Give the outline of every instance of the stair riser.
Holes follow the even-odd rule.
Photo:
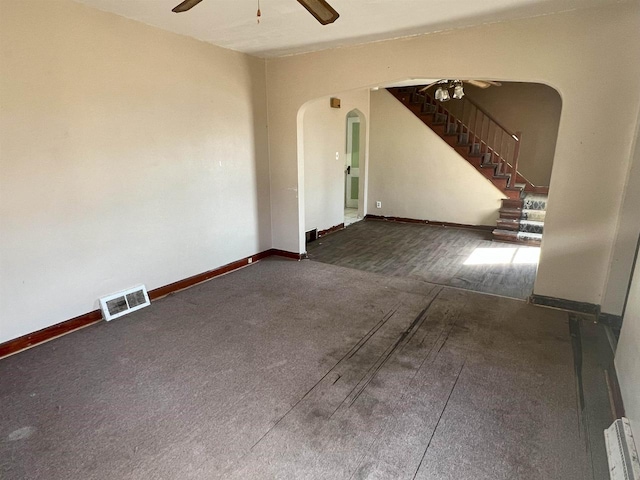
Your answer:
[[[514,231],[516,232],[519,231],[520,225],[519,220],[505,219],[498,219],[497,224],[498,229]]]
[[[511,219],[518,220],[521,218],[522,212],[520,209],[508,209],[502,208],[500,211],[500,218],[503,219]]]
[[[503,191],[506,190],[507,186],[507,179],[501,178],[491,178],[492,183],[498,188]]]
[[[520,224],[518,230],[518,231],[522,232],[533,233],[537,233],[542,234],[543,232],[543,226],[535,226],[524,224]]]
[[[503,199],[502,202],[502,206],[503,208],[507,208],[514,209],[514,208],[521,209],[522,207],[523,202],[521,198],[517,197],[518,198]]]

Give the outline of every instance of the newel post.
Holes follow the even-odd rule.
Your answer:
[[[522,132],[517,131],[515,137],[516,135],[515,142],[514,155],[512,165],[512,173],[510,181],[510,187],[514,187],[517,182],[518,164],[519,159],[520,145],[522,136]]]

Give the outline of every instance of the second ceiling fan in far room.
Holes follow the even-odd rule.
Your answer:
[[[484,89],[494,86],[498,87],[503,85],[500,82],[488,80],[476,80],[472,79],[468,80],[451,80],[441,79],[423,87],[418,90],[422,93],[434,86],[438,87],[435,92],[435,99],[442,102],[452,99],[460,99],[465,95],[463,87],[463,83],[467,83],[476,87]],[[450,89],[453,93],[452,94],[448,93]]]
[[[333,23],[339,16],[336,10],[324,0],[296,0],[323,25],[327,25]],[[173,12],[178,13],[185,12],[199,4],[202,0],[186,0],[181,3],[172,9]],[[258,8],[258,17],[260,17],[260,11]]]

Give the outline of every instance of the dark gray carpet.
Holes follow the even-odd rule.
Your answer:
[[[545,479],[582,480],[593,477],[581,427],[567,314],[508,299],[317,263],[270,259],[153,303],[150,307],[107,324],[103,322],[0,361],[0,476],[3,480],[172,479],[506,479]]]
[[[326,236],[307,245],[309,258],[316,261],[387,275],[406,277],[471,290],[522,299],[528,298],[532,294],[538,263],[517,263],[532,247],[492,241],[492,232],[478,230],[373,220],[366,220],[350,225],[345,229]],[[500,263],[505,258],[501,255],[496,259],[486,255],[488,249],[501,249],[516,262]],[[478,260],[484,258],[487,263],[475,264],[464,264],[475,251]]]

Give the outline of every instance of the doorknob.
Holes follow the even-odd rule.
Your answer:
[[[349,174],[350,174],[351,166],[347,166],[346,173]]]

